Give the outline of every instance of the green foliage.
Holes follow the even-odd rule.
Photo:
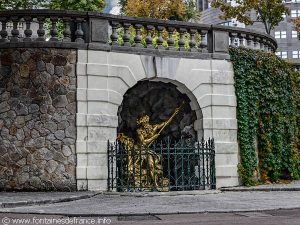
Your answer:
[[[105,1],[103,0],[52,0],[49,7],[52,9],[62,9],[67,10],[86,11],[92,11],[101,12],[105,6]]]
[[[219,8],[224,13],[220,18],[225,19],[235,18],[239,21],[247,25],[251,25],[255,22],[262,22],[265,28],[266,33],[270,34],[270,31],[276,26],[283,20],[282,14],[290,12],[285,6],[282,0],[236,0],[236,4],[232,5],[223,0],[210,0],[212,7]],[[254,19],[251,15],[251,11],[255,12],[257,16]]]
[[[200,21],[200,13],[196,6],[196,0],[185,0],[167,1],[151,0],[143,1],[119,0],[118,4],[121,6],[121,14],[124,15],[132,16],[147,17],[161,19],[177,20],[182,21]],[[151,11],[156,11],[155,14],[149,12]],[[149,6],[154,8],[151,10]],[[168,13],[165,13],[167,8]],[[147,3],[150,4],[148,7]],[[172,9],[170,8],[175,7]]]
[[[238,129],[239,129],[238,136],[240,148],[241,160],[238,170],[242,182],[246,185],[253,185],[255,182],[253,177],[254,171],[260,171],[261,178],[264,182],[268,181],[275,182],[281,179],[300,179],[299,129],[300,125],[299,120],[300,115],[299,111],[300,95],[299,97],[300,78],[299,73],[293,71],[288,63],[280,59],[271,53],[241,48],[231,48],[230,53],[234,68],[235,78],[235,85],[238,107],[237,105]],[[259,164],[256,155],[256,148],[258,152]]]
[[[84,11],[94,11],[101,12],[102,10],[105,6],[105,0],[0,0],[0,10],[15,9],[36,9],[40,8],[59,9],[69,10]]]
[[[46,0],[0,0],[0,10],[13,9],[34,9],[42,7],[49,1]]]

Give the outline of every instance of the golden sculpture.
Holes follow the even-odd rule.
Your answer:
[[[127,154],[126,164],[126,168],[124,172],[127,180],[128,186],[135,187],[139,188],[140,187],[146,190],[169,191],[169,182],[168,178],[163,178],[163,169],[161,163],[161,156],[155,152],[149,149],[150,145],[157,139],[165,127],[170,124],[173,119],[178,113],[182,107],[184,103],[179,107],[175,109],[175,111],[168,120],[159,124],[152,125],[149,122],[150,119],[148,115],[144,115],[137,119],[137,125],[138,127],[136,131],[138,141],[136,145],[133,139],[129,137],[122,133],[118,134],[118,139],[123,146]]]

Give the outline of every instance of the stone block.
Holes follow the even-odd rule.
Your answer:
[[[88,180],[88,190],[91,191],[107,191],[107,180]]]
[[[118,92],[119,93],[123,96],[130,87],[130,85],[129,87],[127,83],[120,78],[118,77],[109,77],[108,80],[108,89],[114,91]]]
[[[87,144],[87,149],[88,153],[99,153],[106,154],[107,152],[108,145],[108,141],[115,141],[113,140],[109,140],[105,141],[88,141]]]
[[[213,137],[217,140],[221,142],[221,141],[226,142],[237,142],[237,130],[218,130],[214,129],[213,132]]]
[[[104,115],[95,114],[91,115],[87,115],[87,125],[89,126],[93,126],[110,127],[118,127],[118,117],[116,116]]]
[[[213,128],[216,129],[222,130],[222,129],[226,130],[227,129],[231,130],[233,129],[237,130],[238,126],[237,123],[237,119],[228,119],[216,118],[218,119],[213,119]]]
[[[199,104],[201,107],[201,108],[205,108],[212,105],[212,96],[211,94],[207,94],[205,95],[204,95],[198,99],[197,100]]]
[[[87,151],[87,145],[85,141],[76,141],[76,153],[86,153]]]
[[[77,88],[77,100],[80,101],[86,101],[87,99],[87,89],[82,89],[84,88],[80,89],[82,88]]]
[[[232,187],[239,186],[239,181],[238,177],[217,177],[216,184],[216,188],[227,187]]]
[[[90,64],[87,64],[87,74],[90,75],[104,76],[107,77],[108,75],[108,65],[92,63],[88,63]]]
[[[107,77],[98,76],[94,76],[90,75],[88,77],[88,88],[91,89],[107,89],[107,82],[108,84],[107,80]]]
[[[137,79],[134,75],[133,73],[128,66],[113,65],[109,65],[109,77],[114,77],[122,79],[127,85],[128,87],[132,87],[136,84],[138,80]]]
[[[214,70],[219,71],[233,71],[233,67],[232,62],[225,60],[211,60],[211,68],[214,72]]]
[[[205,140],[208,140],[209,138],[213,138],[213,130],[209,129],[204,129],[204,132],[203,136]]]
[[[208,107],[202,108],[202,107],[200,104],[202,114],[204,119],[208,118],[212,118],[212,107]]]
[[[86,141],[87,139],[87,127],[77,127],[77,140],[80,141]]]
[[[87,63],[87,57],[88,51],[86,50],[77,50],[77,53],[78,63]]]
[[[235,95],[218,95],[214,94],[213,96],[212,94],[212,105],[217,106],[231,106],[235,107],[237,106],[236,97]]]
[[[99,154],[89,153],[88,156],[88,166],[96,166],[101,167],[99,166],[107,167],[107,154]]]
[[[205,119],[200,119],[195,121],[194,126],[195,127],[201,126],[202,129],[213,129],[213,119],[209,118]]]
[[[145,70],[140,57],[139,55],[122,53],[110,52],[108,58],[108,64],[112,65],[121,66],[126,66],[130,68],[130,70],[134,76],[137,81],[144,79],[146,76]]]
[[[224,153],[226,154],[218,154],[220,153],[216,154],[215,159],[216,165],[231,165],[236,166],[238,163],[238,155],[234,153],[230,154]]]
[[[108,170],[107,166],[88,166],[87,169],[87,178],[89,181],[92,180],[107,180],[108,176]]]
[[[87,179],[87,169],[88,168],[84,167],[77,166],[76,169],[76,179]]]
[[[88,103],[84,100],[82,101],[77,101],[77,110],[79,114],[84,114],[88,113]]]
[[[234,85],[230,84],[212,84],[212,87],[213,91],[211,91],[215,94],[226,95],[235,95],[235,90]]]
[[[197,109],[199,110],[195,110],[195,111],[197,118],[198,119],[202,119],[203,118],[203,114],[201,109]]]
[[[191,69],[194,67],[192,67],[188,69],[183,73],[177,73],[175,79],[179,81],[186,86],[189,90],[193,92],[199,85],[203,84],[207,84],[211,83],[211,70],[195,69]]]
[[[237,165],[216,165],[216,177],[238,177],[237,169]]]
[[[86,180],[81,180],[77,179],[77,190],[80,191],[84,191],[88,190],[88,181]]]
[[[102,127],[89,127],[88,130],[88,140],[91,141],[102,141],[115,140],[117,135],[117,130],[116,128]]]
[[[190,104],[191,110],[199,110],[200,108],[200,106],[198,102],[197,101],[197,100],[193,101],[192,101],[188,104]]]
[[[91,63],[95,64],[93,63],[100,64],[108,64],[108,54],[110,53],[103,51],[95,51],[89,50],[88,53],[88,61],[89,65]]]
[[[88,87],[87,83],[88,85],[87,80],[87,76],[83,76],[79,75],[81,76],[77,76],[77,88],[87,88]]]
[[[205,84],[200,84],[199,86],[194,89],[192,93],[193,93],[196,99],[201,99],[203,96],[208,95],[213,93],[213,89],[211,84],[209,84],[203,83]]]
[[[212,112],[213,118],[225,118],[236,119],[236,107],[224,106],[212,106],[211,109],[212,107]]]
[[[229,49],[229,34],[228,32],[220,31],[215,31],[217,30],[213,31],[213,37],[214,35],[213,42],[214,42],[213,44],[214,52],[223,53],[228,53]]]
[[[215,140],[215,150],[216,154],[220,154],[225,153],[231,154],[230,153],[238,155],[239,149],[238,143],[236,142],[220,142],[217,140]]]
[[[85,126],[87,125],[87,121],[86,114],[82,113],[77,113],[76,116],[76,126],[80,127],[81,126]]]
[[[83,153],[78,153],[78,150],[77,152],[77,167],[86,167],[88,164],[88,155]]]
[[[232,71],[226,71],[222,70],[214,71],[213,69],[212,74],[212,83],[215,84],[229,84],[234,85],[234,72]]]
[[[121,104],[123,100],[123,95],[118,92],[110,90],[109,89],[108,96],[108,101],[113,104],[117,105],[121,105]]]
[[[88,102],[88,114],[102,114],[113,115],[117,115],[118,109],[119,106],[111,103],[101,102],[90,101],[92,102]]]
[[[196,59],[181,58],[180,64],[177,73],[185,73],[190,70],[192,69],[205,70],[211,70],[211,66],[212,60]]]
[[[194,124],[194,128],[197,132],[197,130],[202,130],[204,128],[203,124],[203,120],[201,119],[199,119],[195,121]]]
[[[108,41],[109,43],[109,38],[111,34],[111,28],[109,25],[109,21],[106,19],[94,18],[90,18],[90,38],[90,42],[95,43],[99,43],[107,45]]]
[[[88,101],[102,101],[107,102],[109,98],[108,97],[108,90],[104,89],[100,90],[101,89],[88,89],[87,92],[87,97]]]
[[[76,68],[76,72],[77,76],[86,76],[87,74],[87,64],[85,63],[77,63]]]
[[[177,74],[177,70],[180,64],[181,59],[179,58],[156,57],[154,58],[155,62],[150,60],[148,61],[148,65],[145,64],[145,60],[144,63],[144,65],[147,72],[147,77],[149,78],[156,77],[163,78],[167,78],[173,80],[174,80],[174,76]],[[150,69],[152,66],[152,72],[151,69]]]

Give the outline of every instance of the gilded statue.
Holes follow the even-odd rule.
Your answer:
[[[136,131],[137,141],[135,145],[134,140],[122,133],[118,134],[118,139],[122,144],[127,154],[125,173],[129,186],[137,187],[138,188],[140,187],[146,190],[169,191],[169,182],[168,178],[163,178],[163,169],[161,163],[161,156],[152,150],[150,148],[151,144],[158,138],[163,130],[174,118],[178,113],[182,107],[183,103],[180,107],[176,108],[174,112],[169,119],[159,124],[150,124],[150,119],[148,115],[143,115],[137,119],[137,129]]]

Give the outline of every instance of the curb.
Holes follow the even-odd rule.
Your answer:
[[[265,192],[270,192],[275,191],[273,192],[280,191],[300,191],[300,187],[292,188],[284,187],[280,188],[276,187],[272,188],[268,187],[269,188],[265,188],[261,187],[263,188],[220,188],[220,191],[225,192],[252,192],[256,191]]]
[[[181,191],[163,192],[104,192],[100,193],[103,195],[114,196],[122,196],[141,197],[146,197],[165,196],[175,196],[190,195],[194,195],[194,196],[198,195],[217,194],[221,193],[221,191],[219,190],[203,190],[199,191],[195,190],[196,191]]]
[[[79,200],[90,198],[100,194],[102,193],[90,193],[92,194],[87,194],[79,196],[70,196],[72,197],[54,199],[40,200],[34,201],[36,200],[24,201],[12,202],[0,203],[0,209],[3,208],[15,208],[25,206],[37,205],[50,204],[57,203],[74,201]]]
[[[61,213],[37,212],[0,212],[1,213],[19,214],[34,215],[55,215],[71,217],[117,217],[124,216],[122,217],[135,216],[147,216],[168,215],[189,214],[195,214],[216,213],[237,213],[258,212],[265,212],[272,211],[285,210],[289,210],[300,209],[300,207],[289,207],[283,208],[281,207],[277,208],[273,208],[269,207],[271,208],[261,209],[245,209],[223,210],[213,210],[191,211],[186,211],[182,212],[178,211],[174,212],[155,212],[133,213],[106,213],[108,214],[102,213],[103,214],[91,213],[89,214],[85,213],[81,214],[77,213]]]

